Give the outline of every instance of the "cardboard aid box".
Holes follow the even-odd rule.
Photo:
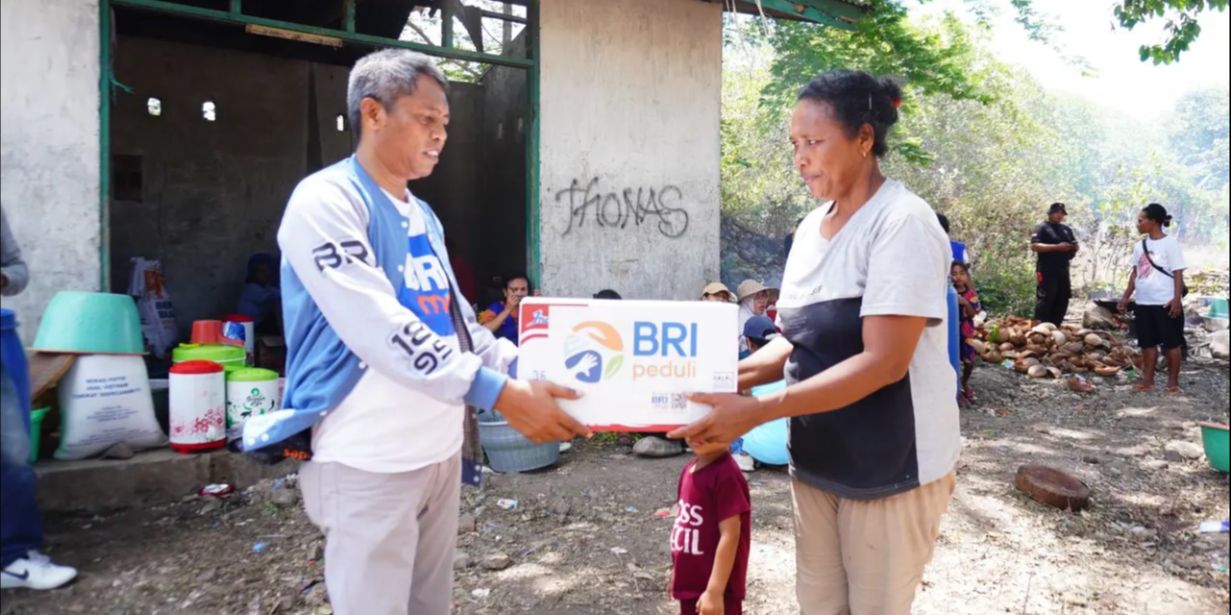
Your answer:
[[[738,334],[738,308],[733,303],[551,299],[526,297],[519,306],[519,339],[518,378],[530,380],[548,380],[582,391],[582,400],[560,400],[561,408],[595,431],[666,431],[703,417],[710,407],[686,400],[687,393],[714,392],[733,393],[737,391]]]

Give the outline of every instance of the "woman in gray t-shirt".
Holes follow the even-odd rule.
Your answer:
[[[796,165],[811,194],[824,203],[808,215],[797,229],[785,270],[778,307],[782,336],[739,364],[740,391],[786,377],[787,389],[759,396],[697,395],[694,400],[714,406],[707,417],[672,434],[697,444],[728,441],[767,421],[791,416],[790,447],[797,558],[797,597],[802,613],[864,612],[908,613],[925,565],[930,561],[941,518],[954,490],[954,469],[960,448],[959,422],[954,386],[957,376],[948,360],[946,289],[952,252],[932,208],[899,182],[883,177],[877,160],[886,153],[886,133],[897,120],[901,93],[896,83],[858,72],[835,71],[819,75],[801,91],[790,125]]]

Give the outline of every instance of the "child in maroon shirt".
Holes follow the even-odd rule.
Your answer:
[[[721,445],[694,446],[695,458],[682,470],[678,488],[678,510],[671,536],[673,567],[671,590],[673,598],[680,601],[682,615],[741,615],[750,543],[750,492],[745,478],[726,447]]]

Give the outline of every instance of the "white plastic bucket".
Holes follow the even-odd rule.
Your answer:
[[[188,453],[218,448],[225,445],[225,390],[224,371],[221,365],[208,361],[186,361],[172,366],[169,373],[170,436],[171,448],[182,453]]]

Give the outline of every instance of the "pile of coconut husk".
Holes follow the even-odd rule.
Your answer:
[[[1060,378],[1067,374],[1079,375],[1090,374],[1107,377],[1116,377],[1122,370],[1135,368],[1140,359],[1136,349],[1124,344],[1110,332],[1085,329],[1069,323],[1059,327],[1050,323],[1039,323],[1025,318],[1011,316],[987,322],[979,328],[977,338],[969,342],[985,362],[1000,364],[1010,360],[1015,370],[1034,378]]]

